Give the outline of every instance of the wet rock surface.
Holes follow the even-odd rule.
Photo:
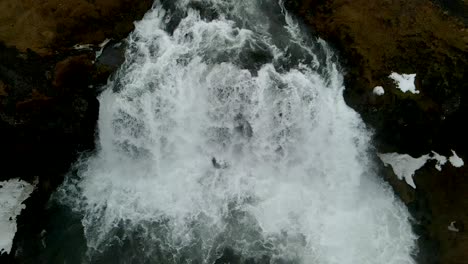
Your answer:
[[[304,20],[305,24],[310,27],[314,34],[328,41],[340,54],[345,72],[345,98],[348,104],[360,113],[365,122],[375,131],[375,143],[377,151],[405,153],[417,158],[433,150],[448,157],[453,148],[464,160],[468,160],[468,130],[464,124],[468,111],[468,88],[466,69],[468,65],[468,32],[466,26],[466,1],[392,0],[369,1],[363,0],[286,0],[286,7]],[[466,169],[447,166],[441,173],[431,164],[417,171],[415,176],[416,190],[396,178],[391,169],[384,170],[385,177],[408,206],[415,219],[414,229],[420,238],[418,242],[421,250],[417,257],[419,263],[468,263],[468,236],[466,231],[454,232],[447,229],[454,220],[461,225],[468,224],[468,174]],[[420,94],[404,93],[396,88],[395,84],[388,76],[393,72],[410,74],[416,73],[416,87]],[[380,96],[372,93],[375,86],[382,86],[386,93]]]
[[[0,181],[12,178],[20,178],[30,182],[38,178],[37,188],[26,202],[26,208],[17,220],[18,230],[16,234],[11,254],[0,256],[0,263],[42,263],[37,258],[42,248],[42,241],[49,218],[45,209],[51,194],[62,181],[65,174],[78,156],[94,149],[95,131],[99,105],[97,98],[101,87],[124,60],[125,43],[119,41],[131,32],[134,21],[140,19],[151,6],[153,1],[102,0],[52,1],[5,0],[0,2],[0,163],[2,170]],[[102,49],[98,44],[107,39],[111,41],[103,48],[101,56],[96,61],[96,53]],[[72,47],[77,44],[90,44],[86,48],[77,50]]]

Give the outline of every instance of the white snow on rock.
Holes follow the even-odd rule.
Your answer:
[[[381,86],[377,86],[373,89],[373,93],[378,96],[381,96],[385,94],[385,91],[383,87]]]
[[[6,253],[10,253],[14,236],[17,230],[16,222],[16,218],[25,207],[25,205],[21,203],[26,200],[34,190],[35,186],[19,179],[11,179],[7,181],[0,182],[0,254]]]
[[[430,155],[424,155],[418,158],[414,158],[408,154],[389,153],[385,154],[378,154],[379,158],[381,159],[385,166],[390,165],[397,176],[400,180],[405,179],[406,183],[416,189],[416,186],[413,180],[414,175],[416,170],[417,170],[424,166],[426,162],[430,159]]]
[[[96,53],[95,59],[97,59],[101,56],[103,51],[105,47],[110,41],[112,39],[105,39],[102,43],[97,46],[100,48]]]
[[[450,163],[455,167],[457,167],[458,168],[463,166],[464,165],[464,161],[459,157],[457,155],[455,152],[455,151],[452,150],[453,155],[449,158]]]
[[[92,50],[93,46],[93,44],[77,44],[73,46],[73,49],[78,50]]]
[[[416,74],[399,74],[394,72],[388,77],[394,80],[397,85],[397,88],[406,93],[408,91],[414,94],[419,94],[419,93],[418,89],[417,91],[415,85],[415,80]]]
[[[96,54],[95,59],[99,58],[103,51],[105,47],[110,41],[112,39],[105,39],[103,42],[98,45],[90,44],[77,44],[73,46],[73,49],[78,50],[91,50],[99,48],[99,50],[97,50],[95,54]]]
[[[440,171],[442,171],[442,166],[446,164],[447,163],[447,159],[446,157],[439,154],[433,151],[432,150],[432,155],[431,159],[434,160],[436,160],[436,163],[435,168]]]
[[[400,180],[405,179],[408,185],[413,186],[411,187],[416,188],[412,177],[413,177],[416,171],[425,165],[427,161],[431,160],[435,160],[436,162],[435,168],[440,171],[442,171],[442,166],[446,164],[448,160],[455,167],[461,167],[464,165],[464,161],[452,150],[453,155],[449,158],[441,155],[433,151],[429,154],[424,155],[418,158],[414,158],[407,154],[390,153],[382,154],[377,154],[384,164],[386,166],[390,165],[397,176]]]

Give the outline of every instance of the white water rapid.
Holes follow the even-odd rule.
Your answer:
[[[414,264],[415,237],[412,231],[407,210],[376,173],[375,166],[368,154],[370,135],[357,113],[344,103],[342,78],[332,53],[323,41],[310,38],[284,9],[281,2],[262,0],[180,0],[156,2],[130,36],[125,63],[100,96],[100,115],[96,153],[77,162],[75,171],[61,188],[61,200],[81,215],[88,247],[87,263],[264,263],[345,264]]]

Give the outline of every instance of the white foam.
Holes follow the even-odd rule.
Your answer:
[[[459,157],[457,156],[456,152],[452,150],[452,154],[453,154],[449,159],[450,162],[453,166],[458,168],[463,166],[464,165],[464,161]]]
[[[424,166],[426,162],[430,159],[430,155],[424,155],[418,158],[415,158],[407,154],[389,153],[387,154],[378,154],[379,158],[381,159],[385,166],[390,165],[396,175],[400,180],[404,179],[408,185],[416,189],[416,186],[414,182],[413,177],[416,171]]]
[[[383,87],[381,86],[377,86],[373,89],[373,93],[378,96],[381,96],[385,94],[385,91]]]
[[[79,181],[69,179],[62,189],[66,195],[60,198],[85,215],[83,220],[90,256],[106,250],[106,246],[115,238],[115,228],[123,224],[127,233],[143,230],[138,240],[147,239],[142,256],[151,255],[159,244],[177,257],[189,250],[188,256],[201,256],[201,263],[213,263],[217,251],[229,245],[246,257],[260,257],[266,254],[284,262],[330,264],[378,263],[393,264],[414,263],[412,256],[416,238],[412,233],[407,210],[390,189],[374,172],[367,154],[370,136],[358,114],[347,106],[343,98],[342,76],[333,62],[333,54],[322,41],[309,49],[292,50],[275,44],[295,37],[298,29],[295,25],[286,25],[286,30],[271,33],[268,16],[262,14],[256,1],[214,1],[213,8],[221,13],[218,20],[206,20],[193,10],[187,10],[187,15],[170,35],[166,30],[166,22],[172,16],[159,5],[140,21],[130,39],[126,62],[117,76],[100,97],[99,136],[99,152],[90,158],[79,161]],[[305,64],[282,68],[277,62],[291,58],[291,52],[312,52],[313,47],[327,56],[322,62],[320,73]],[[244,63],[243,51],[260,47],[272,54],[272,61],[261,65],[256,72],[239,67]],[[304,39],[293,39],[299,46],[304,45]],[[177,5],[184,9],[188,1],[180,1]]]
[[[394,80],[397,85],[397,88],[406,93],[406,92],[410,92],[414,94],[418,94],[420,93],[417,89],[416,91],[415,82],[416,74],[399,74],[394,72],[388,77]]]
[[[30,195],[34,191],[34,186],[26,182],[19,179],[11,179],[7,181],[0,182],[0,254],[6,253],[10,253],[14,236],[17,229],[16,222],[16,218],[25,207],[23,203]]]

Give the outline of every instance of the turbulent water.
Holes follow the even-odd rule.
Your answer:
[[[129,40],[126,61],[114,79],[110,81],[100,98],[98,149],[94,155],[78,161],[74,172],[60,190],[60,200],[81,216],[87,243],[86,263],[253,263],[357,264],[372,263],[398,264],[413,263],[412,255],[415,245],[408,212],[376,174],[368,154],[370,135],[359,116],[344,103],[342,78],[331,52],[323,41],[309,37],[284,10],[281,2],[262,0],[237,1],[233,0],[181,0],[158,2],[137,25]]]

